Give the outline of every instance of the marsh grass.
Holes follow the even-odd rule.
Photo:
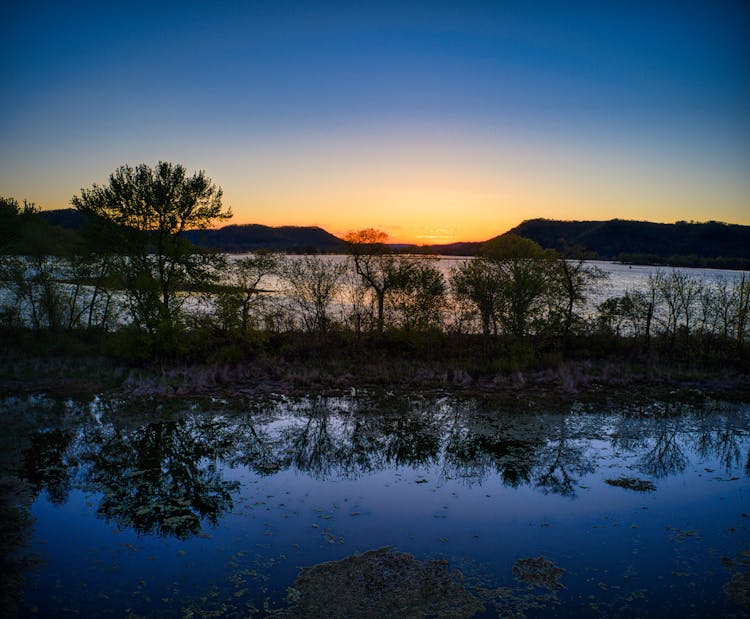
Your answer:
[[[512,398],[525,397],[575,399],[607,398],[621,393],[628,397],[659,395],[676,390],[698,392],[742,400],[750,391],[750,377],[743,363],[703,359],[668,350],[635,351],[623,345],[602,346],[601,338],[577,339],[562,349],[531,339],[499,338],[496,346],[488,350],[482,336],[436,332],[412,337],[404,332],[357,336],[348,332],[330,332],[324,340],[316,334],[303,332],[249,333],[240,339],[203,328],[175,334],[181,345],[167,354],[156,354],[143,343],[144,336],[127,329],[113,333],[72,332],[61,334],[20,330],[4,333],[6,345],[0,354],[0,390],[9,393],[44,391],[60,395],[110,392],[139,395],[181,396],[209,394],[298,393],[333,393],[361,389],[478,393],[495,393]]]

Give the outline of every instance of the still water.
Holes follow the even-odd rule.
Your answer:
[[[108,616],[188,617],[311,616],[562,617],[744,617],[750,612],[750,406],[715,402],[604,406],[574,405],[556,413],[522,405],[513,411],[484,400],[353,397],[244,403],[216,401],[198,403],[93,401],[84,403],[39,399],[1,401],[4,563],[9,611],[25,617]]]
[[[722,279],[732,282],[737,281],[743,274],[748,275],[747,271],[682,267],[674,269],[670,267],[647,265],[629,265],[611,261],[596,261],[586,261],[586,267],[600,269],[605,275],[605,279],[596,286],[592,296],[594,301],[598,303],[610,297],[621,296],[629,289],[646,290],[649,277],[659,272],[669,273],[675,270],[681,272],[694,279],[710,284]],[[448,256],[435,256],[429,258],[434,266],[449,280],[452,269],[457,268],[473,258]],[[264,281],[263,286],[275,291],[283,290],[284,286],[280,278],[269,275]],[[321,258],[333,264],[349,264],[351,257],[344,255],[325,255]],[[229,261],[235,261],[247,257],[249,254],[228,254]],[[289,255],[288,259],[295,258]]]

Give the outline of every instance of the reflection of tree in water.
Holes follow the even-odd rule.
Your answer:
[[[587,453],[587,446],[569,437],[566,426],[566,418],[560,418],[556,428],[550,428],[550,437],[546,445],[539,451],[535,477],[537,486],[546,492],[574,497],[577,477],[595,471],[594,463]]]
[[[46,491],[49,500],[55,504],[62,504],[66,502],[71,489],[71,480],[75,463],[67,456],[74,436],[69,430],[53,429],[51,430],[35,432],[31,437],[30,444],[24,453],[20,473],[20,477],[28,482],[36,493]]]
[[[18,605],[21,588],[34,569],[42,566],[41,558],[34,554],[28,543],[34,527],[31,509],[33,503],[46,488],[43,478],[36,478],[33,483],[25,478],[26,471],[35,470],[34,464],[26,455],[32,444],[32,438],[39,434],[38,422],[30,408],[14,399],[9,406],[0,399],[0,414],[3,420],[3,430],[0,437],[0,617],[19,617]],[[59,478],[50,485],[54,488],[60,486],[65,487],[67,483]],[[49,493],[49,498],[65,496],[52,489]],[[50,415],[62,416],[63,411],[55,410]]]
[[[104,493],[98,508],[99,515],[122,526],[130,527],[141,533],[150,533],[186,538],[199,532],[202,518],[214,525],[222,513],[232,508],[231,494],[239,488],[237,482],[225,482],[216,461],[224,455],[227,446],[220,435],[224,424],[211,420],[188,418],[183,420],[147,424],[128,433],[117,428],[109,436],[103,436],[104,442],[86,456],[90,467],[87,480],[92,489]]]
[[[417,417],[411,416],[387,417],[380,417],[377,429],[384,438],[384,459],[387,464],[415,466],[428,464],[437,460],[440,451],[441,433],[439,419],[422,416]]]
[[[381,470],[388,466],[417,466],[430,464],[439,460],[444,427],[440,408],[435,402],[403,399],[395,404],[391,402],[386,408],[376,401],[374,411],[371,405],[365,404],[352,415],[348,416],[342,427],[340,458],[343,472],[350,476],[358,473]]]
[[[406,465],[413,466],[428,463],[437,460],[440,449],[440,429],[438,420],[420,416],[356,415],[345,418],[318,410],[309,411],[301,423],[291,423],[281,432],[281,448],[284,453],[284,464],[315,476],[325,477],[333,473],[350,477],[377,470],[389,465]]]
[[[747,439],[748,413],[717,402],[707,401],[696,406],[677,403],[655,404],[635,410],[631,407],[617,417],[611,437],[611,444],[615,450],[622,449],[640,454],[639,471],[658,477],[663,477],[682,472],[689,462],[688,451],[692,451],[702,459],[716,458],[727,472],[741,466],[743,443]],[[750,452],[745,467],[750,475]]]
[[[697,453],[702,457],[715,456],[727,472],[742,465],[741,441],[746,432],[743,427],[737,425],[737,416],[702,415],[700,419],[694,443]],[[746,467],[750,462],[750,451]]]
[[[236,447],[233,452],[228,454],[231,466],[244,466],[263,476],[271,475],[279,471],[284,465],[276,443],[266,427],[251,420],[247,420],[233,428],[233,432],[237,434]]]
[[[654,428],[655,434],[653,438],[647,441],[643,454],[640,459],[638,467],[641,472],[659,478],[665,477],[682,472],[687,467],[688,459],[680,440],[680,419],[675,418],[671,419],[662,419],[658,425]]]
[[[454,427],[448,436],[445,451],[444,469],[447,475],[480,484],[490,471],[497,472],[505,485],[515,487],[529,482],[536,459],[536,451],[541,444],[540,437],[529,434],[524,438],[519,437],[512,427],[498,427],[485,421],[474,421],[464,426]]]
[[[371,416],[355,415],[346,420],[342,428],[341,444],[338,454],[339,461],[338,466],[341,475],[350,478],[355,478],[362,474],[383,469],[385,465],[383,454],[385,450],[383,446],[384,437],[378,430],[376,420]]]
[[[20,460],[22,477],[35,492],[46,491],[52,502],[65,502],[70,489],[83,483],[86,489],[103,493],[98,512],[108,520],[144,533],[187,537],[199,532],[202,520],[215,524],[222,513],[232,508],[232,494],[239,484],[223,481],[221,466],[244,466],[263,476],[291,468],[319,477],[337,475],[351,478],[390,467],[440,465],[444,476],[461,479],[470,484],[481,483],[491,474],[498,474],[503,484],[512,487],[528,484],[543,492],[574,496],[577,479],[595,469],[591,439],[610,437],[613,449],[627,449],[639,458],[639,469],[658,478],[684,470],[688,460],[685,450],[689,447],[702,456],[715,454],[728,469],[740,466],[747,433],[747,415],[701,415],[682,409],[680,416],[651,408],[636,415],[582,416],[506,414],[464,403],[426,402],[383,414],[376,408],[359,410],[354,404],[340,413],[326,399],[293,406],[286,402],[241,418],[192,414],[181,419],[127,429],[88,418],[62,429],[31,433]],[[750,453],[745,468],[750,475]]]
[[[469,416],[455,422],[449,432],[446,443],[444,463],[444,474],[481,483],[489,472],[495,472],[500,475],[503,484],[512,487],[532,483],[545,492],[555,493],[570,496],[574,495],[577,477],[593,471],[595,466],[587,454],[587,445],[568,436],[565,418],[561,416],[550,419],[526,416],[508,416],[495,419]]]
[[[337,457],[337,443],[329,430],[330,415],[326,411],[315,410],[310,412],[302,422],[290,424],[281,431],[282,438],[283,460],[285,467],[293,466],[299,470],[318,476],[326,476],[332,471]]]

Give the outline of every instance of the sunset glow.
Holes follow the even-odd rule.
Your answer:
[[[42,10],[18,5],[4,11],[11,32],[2,42],[4,96],[0,105],[0,194],[33,200],[45,208],[65,208],[80,188],[103,182],[118,165],[167,160],[205,171],[222,188],[236,224],[318,225],[337,235],[365,227],[383,228],[394,242],[436,243],[487,239],[529,218],[581,219],[714,220],[750,224],[750,44],[748,11],[742,3],[704,3],[680,10],[663,6],[635,9],[628,4],[579,5],[574,9],[510,9],[479,3],[462,8],[433,5],[386,5],[364,9],[240,6],[205,12],[201,5],[163,4],[144,13],[136,7],[94,11],[84,4]]]

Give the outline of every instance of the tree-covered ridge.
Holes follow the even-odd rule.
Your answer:
[[[668,258],[675,256],[694,256],[700,258],[737,258],[750,259],[750,226],[737,225],[711,221],[703,223],[691,222],[679,222],[672,224],[614,219],[607,221],[563,221],[544,219],[526,220],[510,232],[535,241],[544,247],[562,250],[571,246],[578,246],[595,254],[601,259],[618,259],[624,254],[637,254]]]
[[[258,224],[230,224],[218,228],[201,230],[195,229],[186,230],[183,235],[185,239],[197,246],[230,253],[242,253],[253,252],[259,249],[269,249],[296,253],[301,252],[339,252],[345,249],[344,241],[319,227],[313,226],[284,226],[274,227]],[[56,209],[52,210],[38,211],[38,218],[47,225],[66,230],[66,233],[79,232],[85,227],[87,216],[75,209]]]
[[[216,229],[198,231],[192,229],[185,236],[196,245],[233,253],[242,253],[254,251],[262,248],[280,251],[296,251],[303,250],[332,252],[344,250],[343,241],[319,227],[288,226],[272,227],[258,224],[236,225],[232,224]]]

